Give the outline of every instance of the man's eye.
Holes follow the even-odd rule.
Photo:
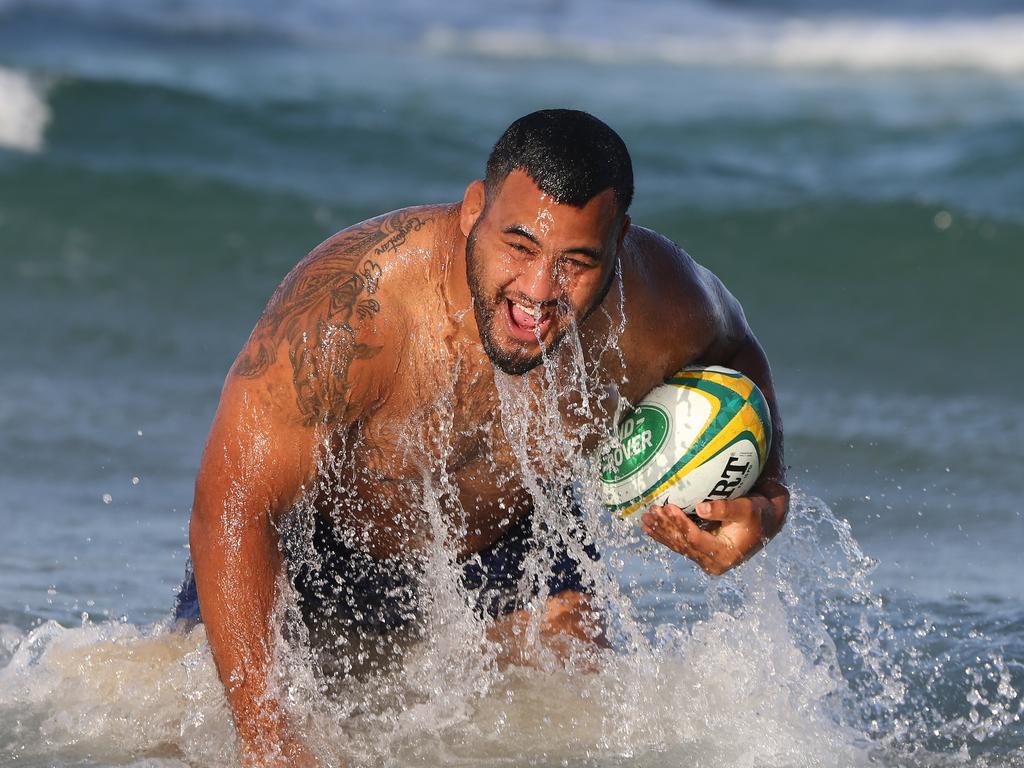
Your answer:
[[[517,251],[521,253],[527,254],[531,253],[530,249],[522,244],[516,243],[510,243],[510,247]]]

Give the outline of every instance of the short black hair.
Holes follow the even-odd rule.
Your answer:
[[[630,155],[621,137],[601,120],[586,112],[567,109],[547,109],[534,112],[518,119],[508,127],[496,143],[487,161],[485,184],[488,199],[496,192],[509,173],[517,169],[526,172],[542,191],[558,203],[581,208],[596,195],[608,188],[613,189],[619,216],[625,214],[632,200],[634,190],[633,171]]]

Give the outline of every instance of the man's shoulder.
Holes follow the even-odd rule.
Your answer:
[[[385,260],[398,257],[411,248],[425,247],[432,243],[439,228],[448,222],[453,207],[449,205],[425,205],[403,208],[380,215],[355,224],[333,235],[318,246],[296,267],[299,268],[322,259],[340,255],[350,258],[372,257]]]
[[[432,248],[439,226],[448,219],[449,206],[416,206],[397,210],[357,223],[334,234],[315,247],[288,272],[270,299],[257,325],[257,329],[275,336],[290,327],[315,325],[324,321],[349,330],[372,319],[381,311],[380,294],[402,279],[411,261],[409,251]]]
[[[348,227],[331,236],[315,248],[298,263],[282,284],[283,289],[293,275],[297,277],[313,274],[352,273],[363,262],[372,262],[380,266],[404,262],[403,257],[411,250],[433,247],[439,228],[449,221],[451,206],[432,205],[404,208],[374,217]]]
[[[360,391],[373,383],[375,367],[387,367],[389,355],[396,349],[395,338],[405,326],[407,297],[395,286],[405,283],[409,295],[414,292],[404,279],[410,250],[430,248],[450,208],[439,205],[402,209],[367,220],[336,233],[316,247],[288,273],[271,298],[232,368],[232,375],[248,378],[268,376],[275,381],[292,381],[302,418],[310,423],[341,416],[339,408],[370,396]]]
[[[658,302],[665,300],[675,303],[683,299],[691,303],[702,304],[710,299],[708,292],[710,272],[696,262],[684,249],[667,237],[653,230],[631,224],[624,246],[625,250],[623,264],[627,284],[632,283],[635,292],[645,299],[644,305],[658,306]]]
[[[365,300],[361,314],[379,309],[370,297],[382,290],[402,294],[393,290],[394,284],[402,282],[416,262],[409,254],[418,251],[433,251],[439,230],[450,218],[451,206],[431,205],[404,208],[371,218],[341,230],[318,245],[288,273],[270,301],[268,308],[287,306],[298,309],[332,300],[335,312],[345,313],[357,295],[363,295]],[[409,284],[405,283],[402,290],[409,292]],[[350,308],[359,311],[359,303]]]
[[[657,380],[694,361],[712,341],[717,331],[720,309],[713,286],[717,281],[711,273],[696,262],[679,246],[668,238],[652,230],[632,225],[624,244],[623,260],[624,308],[627,320],[622,348],[634,349],[634,365],[651,368],[652,381]]]

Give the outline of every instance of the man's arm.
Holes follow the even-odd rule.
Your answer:
[[[301,750],[287,732],[287,727],[267,685],[273,647],[270,619],[277,596],[277,582],[282,564],[275,527],[280,515],[296,501],[313,464],[312,430],[287,417],[286,410],[267,403],[259,392],[262,379],[248,379],[232,372],[227,380],[198,473],[190,529],[190,544],[201,611],[211,649],[245,752],[260,761],[275,755],[286,761]]]
[[[743,372],[759,387],[768,404],[772,421],[772,442],[768,457],[757,482],[748,495],[732,500],[706,501],[698,504],[695,511],[704,520],[717,522],[718,526],[706,531],[674,504],[654,505],[640,518],[643,530],[660,542],[695,561],[709,574],[720,575],[755,555],[783,527],[789,508],[789,492],[786,486],[783,446],[783,427],[767,357],[748,325],[740,304],[711,272],[695,264],[683,253],[692,266],[707,303],[704,327],[707,338],[704,349],[695,362],[722,365]]]
[[[388,316],[391,336],[400,332],[395,309],[382,296],[381,246],[423,224],[415,210],[384,215],[337,234],[312,252],[282,282],[228,375],[198,473],[190,531],[190,541],[201,612],[215,662],[249,761],[264,764],[302,762],[301,742],[292,735],[268,686],[274,635],[270,622],[283,565],[276,528],[280,517],[294,506],[316,472],[317,452],[328,432],[341,429],[365,414],[382,391],[378,365],[393,366],[385,335],[377,321],[379,312]]]

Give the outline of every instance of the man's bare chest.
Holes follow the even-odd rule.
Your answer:
[[[340,509],[348,524],[362,530],[362,538],[373,553],[383,556],[411,548],[418,549],[443,534],[462,554],[485,548],[533,506],[532,494],[554,482],[566,482],[574,468],[586,463],[585,455],[595,450],[606,427],[608,405],[591,392],[589,398],[546,377],[510,377],[487,368],[460,371],[448,377],[425,375],[396,388],[378,410],[355,425],[335,452],[336,478],[349,499]]]

